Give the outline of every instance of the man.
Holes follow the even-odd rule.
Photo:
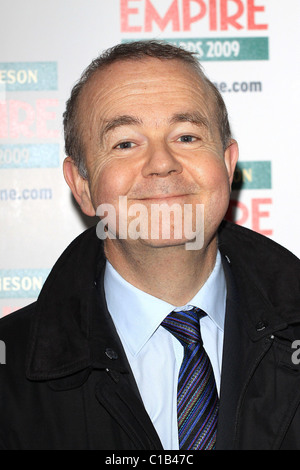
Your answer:
[[[3,449],[103,449],[107,450],[218,449],[300,449],[299,427],[300,371],[293,346],[300,335],[299,288],[299,260],[277,244],[253,232],[223,221],[229,202],[231,184],[238,155],[237,142],[232,139],[225,106],[219,93],[203,73],[192,54],[167,44],[150,41],[119,45],[106,52],[89,66],[73,89],[64,117],[66,152],[64,175],[81,210],[89,216],[99,215],[103,224],[85,232],[70,245],[53,268],[36,303],[1,320],[0,337],[6,344],[7,365],[1,367],[1,444]],[[186,344],[186,329],[198,339]],[[161,215],[152,222],[157,207]],[[191,365],[193,355],[197,358],[197,365]]]

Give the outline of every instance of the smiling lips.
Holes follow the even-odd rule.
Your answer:
[[[179,198],[182,197],[187,196],[189,195],[185,193],[183,194],[163,194],[151,195],[140,198],[142,200],[154,200]]]

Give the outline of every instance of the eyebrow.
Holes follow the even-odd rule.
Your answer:
[[[137,117],[130,115],[121,115],[114,118],[110,120],[105,121],[104,120],[105,124],[101,132],[100,138],[102,142],[105,135],[110,132],[119,127],[130,125],[142,125],[143,121]],[[170,120],[170,124],[175,124],[179,122],[190,122],[196,125],[206,127],[208,130],[209,126],[209,122],[201,113],[197,112],[185,112],[183,113],[177,113],[172,116]]]
[[[101,132],[101,137],[100,135],[101,140],[103,139],[106,134],[115,129],[122,126],[131,125],[141,125],[142,121],[138,118],[130,115],[122,115],[114,118],[105,122],[105,124]]]
[[[188,112],[184,113],[178,113],[174,115],[171,119],[171,124],[174,124],[180,122],[189,122],[196,125],[206,127],[208,130],[209,126],[209,122],[208,121],[201,113],[197,112]]]

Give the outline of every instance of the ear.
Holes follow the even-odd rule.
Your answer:
[[[88,180],[81,176],[76,165],[71,157],[67,157],[64,161],[63,166],[63,171],[65,179],[72,192],[74,197],[79,205],[83,213],[91,217],[95,216],[95,210],[92,203],[89,186],[88,184]]]
[[[239,154],[239,149],[236,140],[232,139],[231,139],[230,143],[226,149],[224,154],[224,158],[229,178],[230,186],[231,186],[233,179],[235,168],[238,160]]]

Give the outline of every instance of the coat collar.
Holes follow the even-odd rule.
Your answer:
[[[128,367],[105,303],[104,293],[98,290],[104,270],[105,261],[102,243],[96,236],[95,226],[75,239],[62,255],[54,266],[44,285],[36,304],[32,322],[30,345],[27,364],[27,377],[32,380],[51,380],[61,378],[93,368],[105,369],[113,365],[115,370],[125,372]]]
[[[114,365],[114,369],[125,373],[128,369],[127,361],[106,306],[102,279],[105,262],[102,242],[97,238],[95,227],[92,227],[75,239],[58,260],[47,279],[35,306],[32,324],[30,346],[28,356],[27,377],[32,380],[51,380],[69,376],[93,368],[108,368]],[[288,323],[295,321],[299,314],[295,309],[299,302],[300,280],[299,271],[299,260],[284,249],[255,233],[226,222],[221,225],[219,236],[219,249],[229,262],[239,292],[243,293],[245,317],[245,325],[253,342],[264,336],[286,327]],[[115,351],[117,359],[110,358],[109,350]],[[284,292],[287,303],[280,298],[280,292]],[[278,253],[282,264],[278,265]]]

